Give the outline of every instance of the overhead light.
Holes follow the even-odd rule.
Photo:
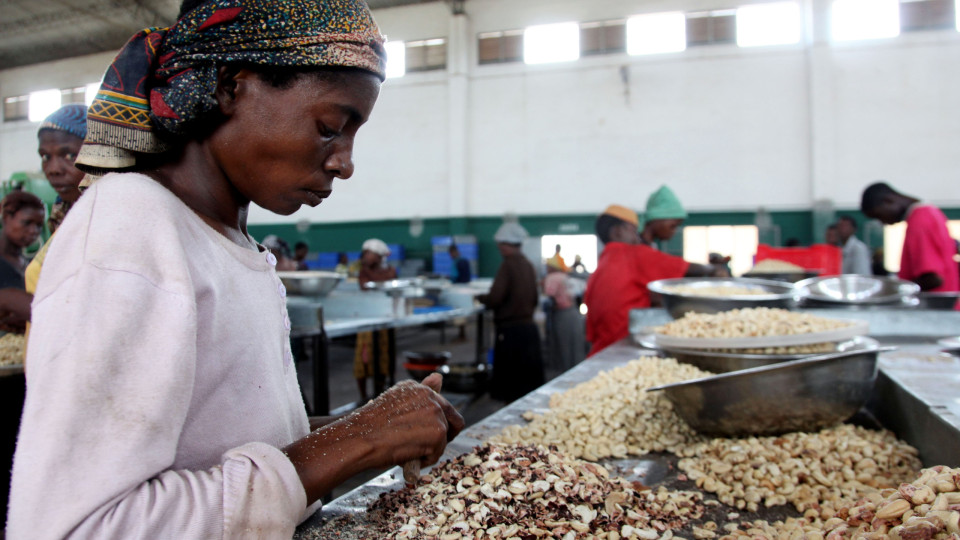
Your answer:
[[[579,40],[580,29],[578,23],[570,22],[533,26],[525,28],[523,36],[524,62],[528,64],[537,64],[563,62],[578,60],[580,51]]]
[[[686,50],[686,16],[681,12],[666,12],[633,16],[627,19],[626,27],[627,39],[627,52],[631,55],[640,55],[677,52]]]
[[[405,76],[405,65],[406,47],[404,41],[387,41],[384,46],[387,57],[385,74],[387,78],[393,78]]]
[[[62,94],[60,89],[52,89],[50,90],[44,90],[30,93],[28,100],[28,119],[32,122],[41,122],[48,116],[57,110],[61,105]]]
[[[898,0],[834,0],[832,7],[832,35],[834,40],[841,41],[877,39],[896,37],[900,34],[899,5]]]
[[[800,8],[796,2],[776,2],[774,3],[748,5],[737,8],[736,19],[737,44],[741,47],[768,46],[800,43],[802,31],[802,22]]]

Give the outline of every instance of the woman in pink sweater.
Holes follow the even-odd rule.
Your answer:
[[[439,377],[395,388],[346,418],[321,427],[307,420],[290,351],[285,291],[274,270],[276,259],[246,233],[250,202],[285,216],[305,205],[316,206],[331,193],[334,178],[350,178],[354,137],[374,106],[384,74],[382,38],[362,0],[211,0],[184,6],[176,24],[168,29],[148,29],[131,39],[107,71],[100,91],[88,114],[88,133],[76,166],[99,178],[70,212],[50,246],[33,304],[33,328],[28,349],[27,398],[14,466],[8,530],[9,539],[84,538],[288,538],[326,492],[359,471],[418,460],[434,464],[464,423],[439,393]]]

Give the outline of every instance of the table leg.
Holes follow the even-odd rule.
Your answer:
[[[479,311],[476,315],[477,322],[476,341],[476,357],[475,361],[476,365],[482,364],[486,363],[485,351],[484,326],[485,311]]]
[[[320,416],[325,416],[329,414],[329,401],[328,342],[326,334],[321,328],[320,333],[310,338],[312,347],[313,373],[313,415]]]

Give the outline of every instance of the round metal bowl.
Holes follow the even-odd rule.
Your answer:
[[[650,388],[646,391],[664,391],[679,415],[696,431],[713,436],[772,435],[797,431],[815,431],[834,425],[850,418],[865,404],[873,389],[876,377],[878,354],[893,348],[873,348],[822,355]]]
[[[792,284],[777,281],[743,278],[677,278],[654,281],[648,284],[649,291],[661,295],[664,308],[675,318],[679,318],[688,312],[705,313],[711,314],[741,308],[764,307],[793,309],[800,299],[800,294]],[[732,296],[696,296],[692,294],[680,294],[669,292],[668,288],[678,286],[707,289],[718,287],[741,287],[761,291],[765,294]]]
[[[431,352],[405,351],[403,354],[404,358],[410,363],[414,364],[438,366],[445,364],[453,357],[449,351]]]
[[[960,292],[921,292],[919,295],[919,307],[923,309],[948,310],[954,310],[960,297]]]
[[[807,303],[872,305],[895,304],[902,304],[904,300],[915,297],[920,291],[919,286],[914,283],[890,277],[870,276],[846,274],[844,275],[814,278],[797,282],[796,287],[803,292]]]
[[[345,277],[339,273],[323,271],[282,271],[276,273],[286,289],[288,294],[306,296],[325,296],[335,288]]]
[[[693,365],[701,369],[715,373],[724,373],[760,367],[815,356],[815,354],[755,354],[733,353],[705,350],[665,347],[657,345],[652,335],[638,337],[637,343],[646,348],[658,350],[665,356],[674,358],[679,361]],[[833,352],[843,352],[865,350],[876,348],[878,344],[876,340],[863,336],[859,336],[852,339],[835,343]]]
[[[444,391],[463,393],[474,393],[479,394],[485,391],[487,386],[488,376],[487,366],[484,364],[446,364],[438,367],[436,371],[442,374],[443,378],[442,387]]]
[[[807,271],[787,272],[748,272],[742,276],[745,278],[751,278],[781,281],[793,283],[818,276],[820,272],[812,270],[805,270]]]

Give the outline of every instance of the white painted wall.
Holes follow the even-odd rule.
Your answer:
[[[370,123],[360,131],[355,152],[356,176],[335,186],[335,195],[320,206],[283,218],[254,208],[252,222],[368,220],[459,215],[593,213],[615,200],[641,209],[648,193],[662,183],[670,183],[690,210],[809,208],[813,200],[830,199],[837,206],[856,206],[863,186],[876,179],[885,179],[904,190],[947,206],[960,206],[960,192],[955,188],[960,171],[960,109],[956,104],[960,91],[960,33],[953,31],[914,33],[878,43],[832,44],[825,34],[829,0],[804,0],[806,11],[815,14],[804,45],[764,49],[740,49],[734,46],[696,47],[682,53],[654,57],[600,56],[556,66],[477,65],[475,36],[477,32],[521,28],[529,24],[575,20],[590,21],[665,10],[693,10],[731,7],[716,0],[468,0],[466,17],[451,17],[446,2],[380,10],[375,15],[389,39],[410,40],[447,36],[452,42],[448,72],[413,74],[386,82]],[[113,55],[106,54],[0,72],[0,95],[7,96],[43,88],[81,85],[97,79]],[[37,169],[34,123],[0,123],[0,179],[17,170]]]

